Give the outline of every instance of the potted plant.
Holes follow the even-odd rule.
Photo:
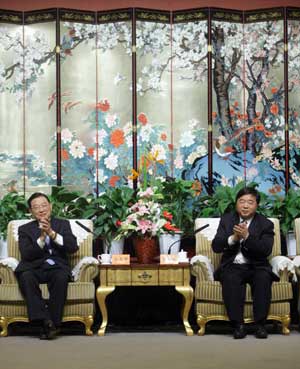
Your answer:
[[[300,191],[292,188],[286,193],[285,197],[277,195],[272,197],[272,215],[280,219],[280,226],[282,235],[286,240],[287,249],[287,253],[290,257],[296,255],[296,243],[294,229],[294,220],[300,216]]]
[[[118,237],[124,236],[126,237],[133,236],[134,246],[139,263],[151,263],[157,251],[157,238],[164,230],[166,225],[168,228],[173,227],[169,220],[164,217],[161,204],[159,202],[163,197],[157,187],[149,187],[144,190],[140,189],[137,194],[136,202],[129,208],[127,217],[121,224],[120,231]]]
[[[0,257],[7,257],[7,247],[6,243],[7,233],[7,229],[8,223],[12,220],[24,219],[29,217],[27,206],[24,195],[21,195],[16,192],[9,192],[0,199],[0,239],[2,244],[0,250]]]
[[[116,245],[115,241],[120,241],[121,237],[116,240],[117,236],[119,236],[121,223],[125,220],[130,206],[134,201],[134,190],[126,186],[122,186],[120,187],[114,187],[106,189],[99,197],[92,198],[84,212],[83,217],[93,219],[95,236],[102,238],[105,245],[105,251],[109,251],[112,253],[121,253],[122,249],[115,250],[114,247]],[[122,248],[123,241],[118,245]]]

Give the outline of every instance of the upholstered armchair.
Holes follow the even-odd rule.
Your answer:
[[[217,254],[212,251],[211,243],[216,233],[220,219],[218,218],[198,218],[195,222],[195,230],[206,224],[210,224],[208,228],[196,234],[196,256],[192,260],[192,274],[196,277],[195,294],[195,306],[197,321],[199,328],[198,335],[204,335],[205,331],[206,323],[213,320],[229,320],[227,316],[225,307],[222,297],[222,288],[220,282],[213,280],[213,272],[219,264],[221,259],[221,254]],[[270,257],[273,261],[274,266],[279,266],[276,271],[280,277],[280,281],[272,283],[272,297],[270,309],[267,319],[282,322],[282,334],[289,334],[290,312],[290,301],[292,298],[292,286],[290,282],[290,275],[294,274],[294,267],[291,261],[285,257],[277,257],[281,255],[280,231],[278,219],[270,219],[274,224],[275,235],[272,255]],[[245,323],[253,322],[253,317],[251,293],[249,284],[246,290],[246,300],[244,312]]]
[[[98,272],[98,260],[92,257],[92,235],[81,228],[74,220],[70,220],[72,231],[77,238],[79,249],[75,254],[70,255],[70,263],[74,280],[69,283],[66,302],[63,315],[63,322],[72,321],[81,321],[85,326],[85,331],[86,335],[93,335],[91,328],[93,322],[95,298],[95,288],[93,280]],[[8,258],[0,260],[0,326],[2,329],[0,336],[7,336],[8,330],[8,325],[14,322],[28,322],[27,309],[23,298],[20,292],[14,271],[20,259],[18,243],[18,227],[30,220],[18,220],[9,222],[8,229],[7,243],[8,251]],[[48,292],[46,283],[41,285],[43,297],[47,300]],[[93,225],[91,220],[81,220],[79,221],[91,229]]]

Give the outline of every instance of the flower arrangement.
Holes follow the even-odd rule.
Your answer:
[[[150,238],[158,236],[162,233],[180,231],[172,222],[173,215],[167,211],[163,211],[158,201],[163,196],[158,192],[156,187],[149,187],[144,190],[140,189],[137,194],[137,201],[129,208],[128,215],[125,220],[126,221],[121,222],[120,230],[117,239],[119,239],[124,236],[126,237],[132,235],[144,238]]]

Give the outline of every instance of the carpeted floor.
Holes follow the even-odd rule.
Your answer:
[[[223,369],[233,369],[237,368],[246,369],[283,369],[298,368],[300,359],[300,332],[295,328],[288,337],[277,333],[271,333],[267,340],[258,340],[253,336],[253,332],[250,327],[250,333],[244,340],[234,340],[231,335],[229,329],[222,327],[219,333],[217,327],[212,327],[204,337],[197,336],[187,337],[181,328],[161,331],[148,331],[144,330],[123,332],[117,329],[108,329],[107,334],[103,337],[94,336],[88,337],[75,332],[71,335],[66,332],[53,341],[42,341],[29,334],[22,335],[16,334],[0,339],[0,369],[118,369],[122,368],[135,369]]]

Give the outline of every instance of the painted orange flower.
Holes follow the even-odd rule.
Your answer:
[[[278,90],[276,87],[272,87],[274,88],[271,88],[271,92],[272,94],[276,94]]]
[[[270,110],[273,115],[278,115],[279,109],[278,105],[276,104],[272,104]]]
[[[277,184],[275,185],[269,189],[269,193],[274,194],[275,194],[282,191],[282,187],[279,185]]]
[[[174,145],[172,144],[168,144],[168,147],[170,151],[173,151],[174,149]]]
[[[234,103],[234,107],[238,107],[239,104],[238,101],[235,101]]]
[[[216,119],[215,118],[217,117],[217,113],[216,112],[212,112],[212,118]]]
[[[141,112],[138,116],[138,120],[142,125],[146,125],[148,121],[146,114],[142,113]]]
[[[117,182],[121,179],[120,178],[119,176],[114,176],[110,177],[109,181],[109,185],[112,187],[115,187]]]
[[[115,129],[111,134],[110,138],[110,142],[114,147],[118,147],[122,145],[124,142],[124,132],[120,129]]]
[[[270,131],[265,130],[264,133],[265,137],[268,137],[269,138],[273,136],[273,133]]]
[[[166,141],[167,139],[167,137],[166,133],[162,133],[161,135],[161,139],[162,141]]]
[[[69,158],[69,154],[67,150],[66,149],[62,149],[61,152],[61,156],[62,160],[68,160]]]
[[[91,147],[90,148],[89,147],[87,151],[89,156],[93,156],[94,154],[95,148]]]
[[[255,125],[255,129],[258,131],[264,131],[264,125],[260,123]]]
[[[110,109],[110,105],[107,99],[103,100],[102,100],[96,104],[96,108],[102,111],[103,112],[105,112],[109,110]]]

